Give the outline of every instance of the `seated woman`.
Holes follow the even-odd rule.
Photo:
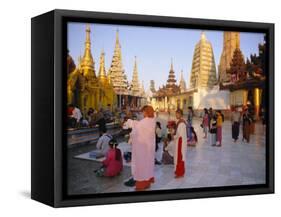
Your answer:
[[[174,162],[174,157],[173,159],[174,152],[174,148],[175,144],[172,138],[172,135],[170,134],[168,134],[166,139],[164,141],[164,145],[162,159],[162,163],[165,164],[173,164]]]
[[[106,159],[102,162],[102,167],[96,171],[95,170],[96,175],[101,177],[102,176],[113,177],[117,175],[122,171],[123,167],[122,155],[120,149],[117,148],[118,144],[116,140],[115,139],[111,139],[109,143],[110,148],[107,153],[106,155]]]
[[[188,140],[187,143],[188,146],[196,146],[197,141],[198,141],[196,132],[195,131],[193,127],[191,127],[190,131],[191,129],[191,140]]]

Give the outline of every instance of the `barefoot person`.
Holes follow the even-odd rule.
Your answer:
[[[130,128],[132,129],[131,135],[132,147],[132,153],[131,170],[133,178],[126,182],[125,181],[125,185],[131,185],[135,184],[136,190],[143,190],[149,188],[154,181],[154,168],[155,146],[155,128],[156,124],[154,116],[154,109],[150,106],[147,105],[142,108],[144,118],[139,121],[129,119],[124,123],[123,128],[127,129]]]
[[[180,109],[179,108],[176,112],[177,124],[176,132],[174,138],[175,143],[174,163],[175,174],[175,178],[179,178],[184,176],[185,172],[185,164],[187,145],[187,134],[186,123],[184,119],[183,118],[183,111]]]
[[[204,135],[204,137],[202,138],[206,139],[207,137],[209,122],[209,114],[207,108],[204,108],[204,113],[202,121],[202,125],[201,125],[203,129]]]
[[[232,137],[235,143],[238,139],[239,135],[240,121],[241,117],[240,113],[237,109],[237,107],[235,107],[234,106],[233,111],[231,115],[232,129]]]
[[[217,146],[220,147],[222,146],[222,126],[224,121],[224,117],[221,111],[219,109],[216,113],[217,119],[217,136],[216,134],[217,142],[218,142]]]

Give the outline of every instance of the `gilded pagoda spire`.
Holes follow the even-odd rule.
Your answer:
[[[115,47],[114,52],[110,69],[109,68],[108,74],[110,81],[112,84],[114,89],[117,94],[127,94],[128,88],[128,82],[123,68],[122,61],[121,47],[119,39],[119,32],[118,28],[116,32],[116,36]]]
[[[213,50],[211,43],[208,41],[206,36],[204,32],[202,32],[200,38],[199,42],[196,45],[194,51],[192,65],[190,80],[190,84],[191,88],[212,88],[217,83],[216,72],[216,67]]]
[[[96,76],[95,74],[94,63],[95,65],[94,60],[91,51],[91,43],[90,34],[91,32],[90,27],[88,24],[86,28],[86,33],[85,48],[83,57],[81,61],[81,67],[85,76]]]
[[[98,76],[100,81],[101,81],[101,83],[105,84],[107,80],[106,72],[105,67],[105,54],[103,49],[100,56],[100,63],[99,72]]]
[[[138,78],[137,62],[136,56],[135,55],[135,60],[133,74],[131,85],[131,89],[132,95],[135,95],[136,96],[140,94],[140,86]]]
[[[186,83],[183,76],[183,70],[181,70],[180,83],[179,81],[180,90],[181,92],[185,92],[186,90]]]

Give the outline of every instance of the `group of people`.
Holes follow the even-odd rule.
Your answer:
[[[215,146],[221,147],[222,145],[222,129],[224,120],[224,116],[221,110],[213,111],[213,109],[209,107],[209,111],[207,108],[204,108],[204,112],[202,120],[201,126],[203,129],[204,137],[206,140],[208,133],[209,135],[209,141],[210,145]],[[244,108],[242,112],[238,110],[238,107],[233,107],[232,110],[230,118],[232,126],[232,137],[234,142],[238,141],[239,136],[241,119],[242,121],[243,136],[242,141],[246,140],[249,144],[251,132],[252,133],[253,133],[253,129],[254,120],[252,115],[248,108]]]
[[[240,111],[238,111],[238,107],[234,107],[231,115],[232,129],[232,137],[234,140],[235,143],[239,138],[240,124],[242,118],[242,124],[243,134],[242,141],[244,141],[245,140],[248,144],[250,141],[250,136],[253,132],[254,134],[254,119],[252,114],[249,109],[250,108],[245,108],[243,112],[242,111],[242,115]]]
[[[80,109],[76,106],[72,104],[69,104],[67,110],[68,124],[68,128],[74,128],[89,127],[93,127],[97,125],[102,129],[107,122],[112,122],[114,118],[114,116],[112,112],[111,111],[111,106],[109,103],[105,109],[101,108],[98,110],[92,109],[94,108],[90,108],[86,111],[82,113]]]
[[[136,190],[143,190],[148,188],[156,181],[154,176],[155,158],[155,153],[160,147],[160,141],[164,144],[161,164],[174,164],[174,178],[184,177],[186,169],[185,166],[187,146],[192,145],[197,142],[197,136],[192,125],[193,112],[191,107],[185,119],[181,109],[176,110],[176,121],[169,121],[167,125],[167,132],[166,136],[162,137],[162,128],[160,122],[156,122],[155,113],[152,106],[146,105],[141,110],[142,113],[141,118],[124,118],[122,125],[122,129],[130,129],[130,138],[131,150],[130,155],[125,154],[124,157],[126,160],[131,162],[131,173],[132,177],[124,183],[127,186],[135,187]],[[108,134],[104,128],[97,144],[97,152],[94,154],[98,157],[105,157],[101,168],[95,171],[98,176],[116,176],[123,170],[123,158],[122,153],[118,147],[117,141]],[[201,125],[205,138],[209,137],[210,145],[222,147],[222,128],[224,120],[224,116],[220,110],[215,111],[211,108],[207,110],[205,107]],[[231,115],[232,129],[232,136],[235,142],[239,136],[240,119],[243,118],[243,138],[249,142],[250,126],[252,120],[249,112],[245,110],[242,115],[235,107]]]
[[[130,134],[130,138],[132,145],[132,149],[131,170],[132,176],[129,180],[125,182],[125,186],[135,186],[136,190],[143,190],[149,188],[155,181],[154,175],[155,157],[155,153],[159,148],[159,144],[162,138],[161,127],[160,122],[156,122],[154,115],[154,111],[152,107],[147,105],[142,110],[144,118],[140,120],[128,120],[124,123],[123,128],[128,129],[128,128],[132,129]],[[168,123],[168,131],[167,138],[164,138],[164,150],[162,160],[163,164],[174,164],[174,174],[175,178],[183,177],[185,173],[185,164],[187,145],[188,138],[187,137],[187,121],[183,117],[183,112],[179,108],[176,112],[176,116],[177,122],[171,126]]]
[[[209,141],[210,145],[215,146],[221,147],[222,145],[222,125],[224,121],[224,116],[221,111],[222,110],[213,111],[212,107],[211,109],[210,107],[209,110],[206,108],[204,108],[204,112],[202,120],[201,127],[203,128],[204,138],[206,139],[209,132]]]

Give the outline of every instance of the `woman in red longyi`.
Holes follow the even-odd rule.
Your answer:
[[[175,145],[174,162],[175,178],[179,178],[184,176],[185,172],[185,162],[186,158],[187,142],[187,138],[186,123],[184,119],[183,118],[183,111],[179,109],[176,111],[177,125],[176,132],[174,137]]]

